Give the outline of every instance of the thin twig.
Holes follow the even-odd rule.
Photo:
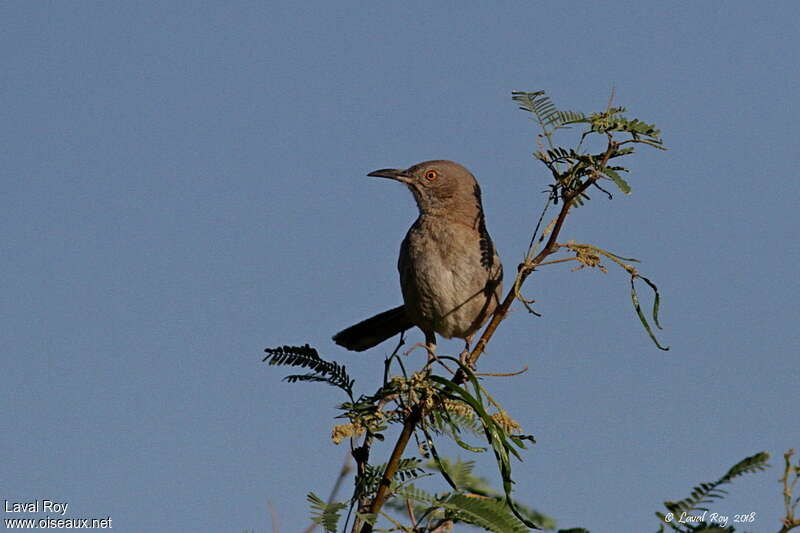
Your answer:
[[[351,455],[356,463],[357,472],[355,480],[356,485],[361,478],[362,480],[367,468],[372,440],[371,436],[368,432],[365,436],[362,445],[356,448],[352,448],[352,443],[355,438],[351,439]],[[362,512],[369,502],[367,496],[362,496],[358,503],[358,511]],[[360,520],[357,516],[353,523],[352,533],[355,533],[360,530],[362,525]],[[352,503],[348,515],[348,521],[352,508]]]
[[[564,258],[540,263],[538,266],[544,266],[573,261],[578,260],[574,257],[570,257],[568,258]]]
[[[393,518],[389,515],[384,512],[380,512],[381,515],[392,523],[398,531],[403,531],[407,529],[398,521]]]
[[[528,366],[524,366],[521,370],[515,372],[505,373],[475,373],[474,376],[498,377],[511,377],[515,376],[520,375],[528,371]]]
[[[439,364],[452,375],[455,375],[456,371],[455,371],[442,361],[440,357],[436,357],[435,361]]]
[[[519,287],[536,267],[540,265],[546,257],[558,250],[557,239],[574,199],[578,198],[582,193],[598,179],[599,173],[585,181],[581,187],[570,192],[564,192],[562,206],[546,244],[533,260],[523,263],[518,266],[517,282],[515,282],[515,287]],[[481,337],[470,354],[469,359],[470,366],[474,365],[485,349],[486,345],[507,313],[516,296],[513,288],[497,308]],[[604,168],[618,145],[609,134],[607,149],[598,168]],[[453,380],[460,385],[467,378],[460,372]]]
[[[469,366],[474,366],[502,320],[504,319],[517,295],[516,290],[544,259],[559,249],[557,239],[574,200],[582,195],[586,189],[597,181],[602,176],[598,171],[584,181],[579,188],[562,191],[562,206],[545,246],[531,261],[527,260],[518,266],[517,280],[495,312],[469,356],[468,360]],[[392,480],[397,470],[402,455],[422,416],[422,405],[416,403],[411,408],[404,422],[403,428],[381,479],[375,496],[369,508],[369,514],[377,515],[388,498]],[[608,147],[598,168],[603,169],[619,145],[608,133]],[[466,380],[466,376],[460,369],[452,379],[455,384],[463,384]],[[370,523],[364,523],[360,533],[371,533],[374,529]]]
[[[279,533],[279,531],[276,511],[271,501],[268,501],[268,507],[270,512],[272,529],[272,533]]]
[[[407,512],[412,526],[412,530],[416,530],[417,524],[412,504],[410,498],[406,498],[405,500]]]

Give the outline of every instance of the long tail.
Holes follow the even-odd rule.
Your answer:
[[[401,305],[360,322],[339,332],[333,336],[333,341],[349,350],[360,352],[368,349],[414,326],[406,314],[405,307]]]

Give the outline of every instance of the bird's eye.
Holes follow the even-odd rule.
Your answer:
[[[438,177],[438,173],[434,170],[428,170],[424,175],[427,180],[429,181],[433,181]]]

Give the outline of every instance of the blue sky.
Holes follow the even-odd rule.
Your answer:
[[[395,264],[399,243],[416,214],[411,195],[396,184],[364,177],[371,170],[438,158],[456,159],[481,181],[489,229],[509,273],[523,255],[548,177],[533,158],[535,126],[510,100],[510,91],[545,89],[561,107],[592,112],[604,106],[612,87],[631,115],[658,124],[670,151],[643,150],[631,161],[633,195],[595,200],[571,216],[561,238],[593,243],[644,261],[640,269],[662,289],[665,353],[654,349],[632,311],[625,276],[555,267],[533,274],[525,288],[544,317],[532,318],[519,308],[505,321],[481,363],[481,371],[512,371],[528,365],[527,375],[489,383],[497,397],[539,442],[516,467],[516,495],[568,526],[605,531],[653,531],[662,500],[683,498],[696,483],[715,479],[737,460],[764,449],[775,454],[771,471],[737,481],[729,498],[712,506],[717,513],[758,513],[749,531],[777,531],[782,509],[778,480],[782,451],[800,445],[798,420],[797,131],[800,60],[797,3],[707,2],[392,3],[8,2],[0,4],[2,190],[0,213],[2,451],[0,497],[12,501],[48,498],[69,503],[71,517],[112,517],[117,531],[271,531],[270,502],[282,533],[306,527],[306,492],[328,493],[345,454],[327,439],[340,397],[332,387],[281,383],[282,372],[260,363],[263,347],[308,342],[349,367],[361,393],[374,389],[388,345],[360,355],[335,347],[329,337],[344,326],[401,303]],[[484,457],[478,470],[493,477],[492,458]],[[441,342],[441,351],[457,352],[460,343]]]

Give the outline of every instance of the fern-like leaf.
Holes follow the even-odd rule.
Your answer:
[[[439,502],[444,498],[434,494],[429,493],[411,483],[396,487],[393,491],[395,498],[388,500],[386,504],[389,508],[402,513],[406,512],[409,501],[419,522],[430,515],[442,516],[439,510]]]
[[[511,435],[495,420],[487,413],[483,404],[481,389],[476,377],[470,372],[466,372],[468,382],[473,386],[474,396],[465,389],[439,376],[429,376],[431,380],[442,386],[442,393],[455,400],[464,402],[472,408],[483,426],[486,438],[492,447],[501,476],[507,504],[516,518],[529,527],[536,528],[535,524],[519,514],[511,497],[512,484],[510,459],[511,455],[521,460],[520,454],[514,447],[525,448],[524,440],[534,440],[529,436],[517,436]]]
[[[625,179],[623,179],[615,169],[609,167],[603,168],[603,173],[614,182],[615,185],[625,194],[630,194],[631,190],[630,186]]]
[[[364,472],[357,481],[357,497],[371,496],[376,492],[379,483],[386,469],[386,463],[378,465],[367,465]],[[417,478],[432,475],[425,472],[421,465],[421,460],[417,458],[404,458],[399,461],[397,469],[393,477],[393,483],[399,484]]]
[[[447,457],[441,459],[441,464],[434,461],[430,461],[426,464],[426,468],[441,471],[442,467],[448,472],[456,486],[471,492],[476,492],[483,494],[483,488],[488,487],[486,480],[475,476],[472,473],[475,465],[475,461],[463,461],[458,457],[454,463]]]
[[[691,527],[679,523],[676,518],[684,514],[689,514],[696,510],[704,511],[708,509],[700,506],[722,498],[727,493],[720,486],[729,483],[734,479],[745,474],[764,471],[768,466],[769,453],[762,452],[744,459],[729,469],[727,473],[716,481],[708,483],[701,483],[693,489],[689,497],[676,501],[667,501],[663,504],[669,512],[673,514],[673,520],[666,520],[666,514],[659,512],[655,513],[663,524],[667,523],[673,530],[683,533],[698,533],[702,531],[708,533],[733,531],[733,528],[722,528],[716,525],[703,523],[695,524]]]
[[[501,505],[505,505],[505,495],[493,489],[487,479],[473,475],[474,461],[463,461],[458,457],[454,463],[448,459],[443,458],[442,463],[447,469],[460,490],[465,493],[495,500]],[[556,523],[554,519],[513,499],[515,509],[529,521],[545,529],[555,529]],[[433,461],[426,463],[426,469],[438,469],[438,465]]]
[[[471,496],[456,492],[440,504],[452,513],[454,520],[468,523],[496,533],[528,533],[528,527],[514,516],[506,503],[497,499]]]
[[[339,517],[340,519],[340,511],[348,505],[342,502],[336,503],[327,503],[312,492],[307,495],[307,500],[311,507],[311,517],[314,522],[322,526],[326,533],[336,533]]]
[[[661,132],[655,125],[646,123],[637,119],[628,119],[620,114],[626,110],[623,108],[612,108],[605,112],[593,114],[590,118],[591,130],[596,133],[625,132],[630,134],[636,140],[646,136],[648,144],[657,148],[663,149],[660,136]]]
[[[460,433],[463,429],[475,436],[483,436],[483,430],[479,420],[478,420],[473,411],[465,411],[461,412],[449,410],[449,406],[445,405],[442,410],[437,410],[432,413],[432,419],[431,427],[437,431],[448,434],[455,432]]]
[[[770,456],[768,452],[762,452],[746,458],[735,465],[730,469],[722,479],[722,483],[726,483],[735,478],[748,473],[754,473],[766,470],[769,466],[767,462]]]
[[[264,350],[268,355],[262,360],[270,365],[294,366],[311,369],[311,373],[285,376],[285,380],[291,383],[304,381],[309,382],[324,382],[342,389],[352,398],[352,389],[354,382],[347,372],[345,366],[333,361],[323,360],[315,349],[307,344],[303,346],[284,346],[276,348],[268,348]]]
[[[448,435],[462,448],[473,453],[478,453],[485,452],[487,448],[479,446],[474,446],[467,443],[460,436],[461,430],[465,429],[477,436],[483,436],[484,434],[481,426],[472,411],[456,412],[449,411],[447,405],[443,405],[444,408],[433,412],[432,417],[433,422],[430,427],[435,431]]]
[[[395,494],[403,498],[407,498],[417,503],[430,504],[436,504],[438,501],[438,497],[434,494],[429,493],[419,488],[413,484],[409,484],[395,489]]]
[[[544,91],[527,92],[521,91],[512,91],[512,99],[519,104],[519,108],[533,114],[543,129],[550,127],[557,127],[562,125],[564,115],[556,107]],[[574,112],[569,112],[565,115],[571,118],[575,116]]]
[[[588,119],[583,113],[574,111],[559,111],[559,115],[560,123],[564,125],[583,123],[587,123]]]

